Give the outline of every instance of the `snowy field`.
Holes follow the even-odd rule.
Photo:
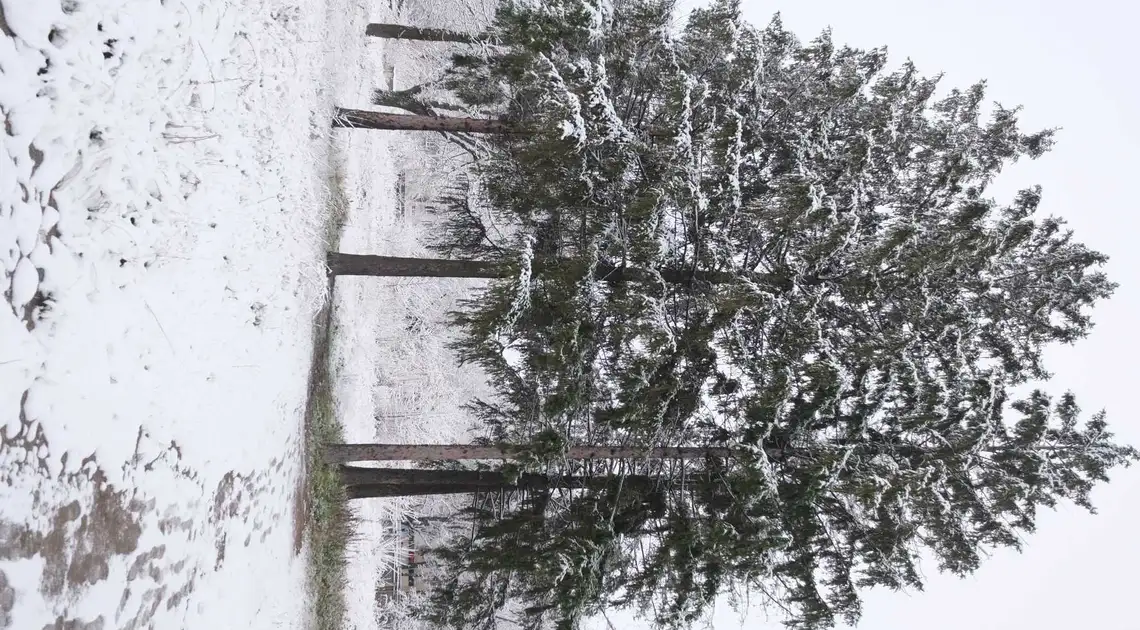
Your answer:
[[[337,413],[349,442],[445,443],[470,441],[474,424],[461,407],[484,389],[485,377],[473,369],[459,367],[447,345],[446,313],[480,286],[479,281],[438,279],[403,279],[338,277],[333,302],[333,379]],[[426,209],[444,187],[456,182],[470,156],[437,135],[359,131],[340,136],[347,192],[351,207],[340,245],[342,252],[410,256],[430,255],[422,245],[431,226]],[[415,622],[400,616],[405,611],[377,607],[376,591],[398,557],[405,555],[394,528],[404,515],[445,513],[452,508],[445,499],[433,498],[427,501],[373,499],[351,503],[358,527],[348,549],[345,627],[359,629],[411,627]],[[404,89],[437,75],[449,50],[448,45],[371,40],[365,58],[375,65],[360,76],[376,77],[358,86],[357,99],[341,103],[348,108],[377,109],[369,101],[372,88]],[[490,3],[409,0],[396,10],[374,4],[370,21],[471,29],[475,23],[490,21]]]
[[[369,66],[363,31],[371,3],[355,0],[292,4],[286,0],[0,0],[0,140],[0,293],[0,628],[293,628],[305,626],[305,553],[298,509],[303,419],[314,313],[324,298],[323,258],[330,159],[337,148],[329,128],[332,104],[359,93]]]

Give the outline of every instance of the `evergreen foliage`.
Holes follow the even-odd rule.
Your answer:
[[[1013,388],[1049,377],[1041,353],[1051,343],[1074,343],[1091,329],[1090,309],[1115,289],[1100,269],[1106,258],[1077,241],[1059,218],[1039,216],[1040,188],[1026,189],[1004,204],[986,193],[1004,165],[1048,151],[1054,133],[1021,131],[1016,110],[998,106],[986,114],[983,83],[937,96],[938,79],[923,77],[910,63],[889,71],[884,49],[860,50],[836,45],[828,32],[804,44],[775,20],[761,30],[742,21],[737,0],[715,0],[674,33],[671,3],[650,0],[505,3],[490,31],[499,45],[457,57],[445,84],[464,102],[529,124],[534,134],[494,139],[471,184],[442,200],[439,251],[453,257],[496,261],[506,273],[457,312],[459,358],[485,367],[499,395],[472,405],[496,442],[533,444],[531,457],[508,471],[601,476],[614,482],[499,500],[475,512],[476,530],[446,550],[452,578],[429,605],[428,616],[446,628],[494,628],[496,611],[514,602],[531,628],[576,628],[582,617],[613,605],[641,605],[661,628],[688,628],[727,587],[750,587],[787,612],[790,627],[815,630],[858,619],[861,588],[922,588],[919,554],[930,553],[943,570],[962,575],[977,568],[986,549],[1019,545],[1041,509],[1065,499],[1090,509],[1089,492],[1114,467],[1134,462],[1137,451],[1114,443],[1101,413],[1082,424],[1072,395],[1054,399],[1039,391],[1014,401]],[[739,449],[740,457],[693,462],[566,463],[559,446],[567,444],[704,445]],[[624,271],[617,283],[597,278],[598,265]],[[634,472],[656,482],[621,485]]]

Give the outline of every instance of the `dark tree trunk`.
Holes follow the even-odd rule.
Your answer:
[[[652,518],[659,518],[665,513],[665,492],[687,487],[715,493],[726,481],[715,471],[694,472],[684,479],[643,475],[549,475],[525,473],[512,478],[499,471],[472,470],[401,469],[340,466],[339,471],[349,499],[382,497],[510,492],[525,492],[533,496],[557,490],[588,490],[612,493],[629,493],[626,497],[640,502],[645,514]],[[631,520],[629,531],[639,530],[643,523]]]
[[[467,33],[437,28],[424,28],[397,24],[371,23],[366,28],[366,35],[381,38],[460,43],[475,43],[488,40],[486,36],[482,34]]]
[[[471,487],[496,487],[506,485],[507,481],[504,474],[492,471],[459,470],[404,469],[400,468],[380,468],[340,466],[339,469],[342,482],[346,485],[371,485],[376,484],[401,486],[406,485],[445,485]]]
[[[341,481],[347,486],[391,486],[394,492],[406,492],[422,488],[433,490],[429,494],[446,493],[447,489],[455,493],[468,492],[479,490],[538,490],[561,489],[601,489],[617,487],[647,489],[665,482],[655,477],[639,475],[615,476],[554,476],[526,473],[520,475],[512,481],[503,473],[495,471],[372,468],[340,466]],[[395,494],[390,496],[410,496],[406,494]]]
[[[520,125],[496,119],[461,117],[447,117],[417,114],[398,114],[343,108],[337,108],[332,123],[334,128],[351,128],[381,130],[428,131],[439,132],[486,134],[524,134],[531,133],[530,129]]]
[[[332,275],[345,275],[478,278],[495,278],[506,277],[505,271],[493,262],[446,259],[415,258],[337,253],[328,253],[328,264]],[[595,277],[599,280],[617,283],[635,281],[652,281],[658,274],[664,282],[671,284],[681,284],[692,281],[701,281],[713,284],[728,282],[734,278],[733,274],[725,272],[693,272],[685,269],[667,268],[657,270],[656,274],[650,270],[615,266],[600,261],[595,267]],[[774,276],[757,274],[757,280],[772,281]]]
[[[599,262],[595,269],[595,275],[596,279],[613,283],[634,282],[654,282],[658,275],[666,284],[685,284],[691,282],[703,282],[711,284],[727,283],[733,279],[733,274],[722,272],[694,271],[685,269],[673,268],[661,268],[654,271],[645,269],[615,266]]]
[[[456,494],[472,494],[495,489],[480,485],[444,484],[375,484],[359,484],[346,486],[346,498],[350,500],[369,498],[383,498]]]
[[[337,107],[332,122],[333,128],[351,128],[381,130],[425,131],[459,133],[513,135],[532,135],[538,130],[525,124],[490,118],[452,117],[418,114],[396,114]],[[670,131],[646,128],[645,132],[650,138],[667,139],[673,137]],[[424,111],[418,108],[414,111]]]
[[[496,278],[506,277],[506,271],[493,262],[443,259],[394,257],[390,256],[351,254],[329,252],[327,262],[331,276],[346,275],[388,277],[415,277]],[[685,284],[691,282],[718,284],[731,282],[735,277],[733,273],[714,271],[692,271],[687,269],[665,268],[654,271],[638,268],[620,267],[600,262],[595,266],[595,279],[611,283],[634,282],[652,282],[659,275],[662,281],[669,284]],[[774,274],[758,274],[751,274],[750,279],[763,289],[773,293],[781,293],[790,289],[792,285],[790,281]]]
[[[485,278],[494,278],[504,276],[496,264],[483,261],[473,261],[348,254],[332,252],[328,254],[328,265],[331,275],[336,276],[348,275],[357,276],[409,277]]]
[[[422,524],[448,523],[460,521],[464,518],[462,514],[450,514],[446,515],[409,517],[410,522],[413,527]]]
[[[486,446],[465,444],[441,445],[402,444],[324,444],[323,460],[327,463],[344,463],[356,461],[441,461],[513,459],[520,448],[512,445]],[[566,454],[566,459],[575,460],[614,459],[635,459],[640,458],[688,460],[709,457],[728,458],[736,454],[732,449],[700,447],[662,447],[647,449],[632,447],[604,446],[570,446]]]

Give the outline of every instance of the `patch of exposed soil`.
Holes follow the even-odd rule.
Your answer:
[[[79,589],[107,578],[108,560],[115,555],[128,555],[136,551],[142,530],[140,524],[143,513],[153,507],[153,503],[144,503],[131,498],[124,492],[116,492],[110,485],[98,484],[95,488],[91,504],[85,508],[77,499],[57,509],[51,519],[51,527],[46,532],[36,531],[23,524],[0,521],[0,559],[9,560],[41,556],[45,563],[38,590],[45,596],[57,597],[69,589]]]
[[[30,490],[34,509],[42,517],[23,522],[0,518],[0,560],[40,558],[43,562],[38,591],[48,600],[58,603],[56,621],[44,627],[62,630],[101,630],[105,624],[118,630],[139,630],[152,627],[157,612],[187,606],[198,580],[211,567],[219,571],[226,560],[227,531],[242,522],[247,546],[256,540],[264,544],[274,524],[285,521],[292,506],[285,503],[297,489],[279,485],[285,461],[297,456],[295,448],[265,468],[244,474],[232,471],[223,476],[211,494],[205,491],[206,503],[172,504],[159,511],[154,500],[137,488],[121,489],[110,483],[93,454],[83,459],[77,471],[54,473],[49,445],[40,424],[23,412],[17,429],[9,435],[7,428],[0,428],[0,482],[26,484],[29,479],[37,480]],[[149,435],[140,427],[134,456],[122,465],[125,477],[152,473],[159,466],[204,490],[196,472],[183,464],[179,445],[143,444]],[[118,611],[111,617],[86,620],[68,616],[68,604],[96,584],[106,581],[116,560],[127,569]],[[214,540],[216,557],[172,557],[168,543],[140,549],[139,542],[146,528],[153,528],[165,536],[192,541],[201,536]],[[18,593],[9,585],[7,576],[0,572],[0,630],[15,627],[12,613]],[[68,470],[68,454],[58,458],[64,472]]]
[[[0,628],[9,628],[11,625],[11,612],[14,606],[15,600],[15,590],[9,583],[7,576],[3,571],[0,571]]]
[[[9,454],[8,466],[0,470],[0,481],[11,487],[14,475],[26,473],[31,468],[36,474],[45,475],[50,474],[50,467],[47,462],[48,442],[41,425],[29,417],[26,409],[30,391],[25,391],[22,395],[20,403],[19,426],[15,433],[9,435],[8,426],[0,426],[0,451]]]
[[[91,621],[86,622],[78,618],[66,619],[62,616],[57,617],[56,622],[43,626],[43,630],[104,630],[104,617],[101,615]]]
[[[143,594],[135,615],[126,622],[121,628],[123,630],[139,630],[153,626],[149,625],[151,620],[164,600],[167,590],[167,586],[158,586],[160,587],[150,589]]]
[[[300,554],[304,545],[306,524],[311,507],[311,497],[309,491],[309,468],[305,462],[302,466],[302,470],[298,475],[292,497],[292,514],[293,552],[295,556]]]
[[[0,34],[3,34],[5,36],[14,38],[15,34],[10,27],[4,15],[3,7],[4,6],[0,5]]]

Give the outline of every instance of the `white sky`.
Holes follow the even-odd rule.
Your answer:
[[[1072,389],[1088,413],[1105,407],[1112,428],[1123,441],[1140,446],[1140,424],[1135,417],[1132,386],[1140,388],[1135,360],[1140,351],[1140,218],[1126,189],[1140,178],[1140,88],[1137,84],[1136,24],[1140,21],[1140,4],[1124,0],[803,0],[783,3],[760,0],[743,0],[750,22],[762,27],[779,10],[788,29],[808,40],[830,25],[836,43],[862,47],[889,46],[893,66],[910,57],[924,74],[945,73],[944,86],[965,87],[979,79],[989,80],[989,98],[1008,106],[1024,104],[1023,129],[1063,126],[1054,151],[1038,161],[1020,164],[1003,174],[993,192],[1005,200],[1015,189],[1038,183],[1045,188],[1040,213],[1064,216],[1081,241],[1111,256],[1108,272],[1121,285],[1114,297],[1095,311],[1096,330],[1075,346],[1052,350],[1047,363],[1056,376],[1044,387],[1053,394]],[[1093,496],[1100,514],[1093,516],[1071,506],[1042,516],[1023,553],[998,552],[973,577],[963,580],[936,574],[936,567],[928,567],[926,592],[910,594],[874,592],[867,595],[861,628],[872,630],[1070,630],[1074,628],[1138,630],[1140,621],[1135,609],[1139,588],[1140,546],[1133,532],[1140,531],[1140,466],[1121,471]],[[766,623],[764,613],[754,612],[744,620],[725,605],[712,619],[715,630],[779,628],[778,618]],[[647,628],[619,613],[609,616],[619,630]]]

